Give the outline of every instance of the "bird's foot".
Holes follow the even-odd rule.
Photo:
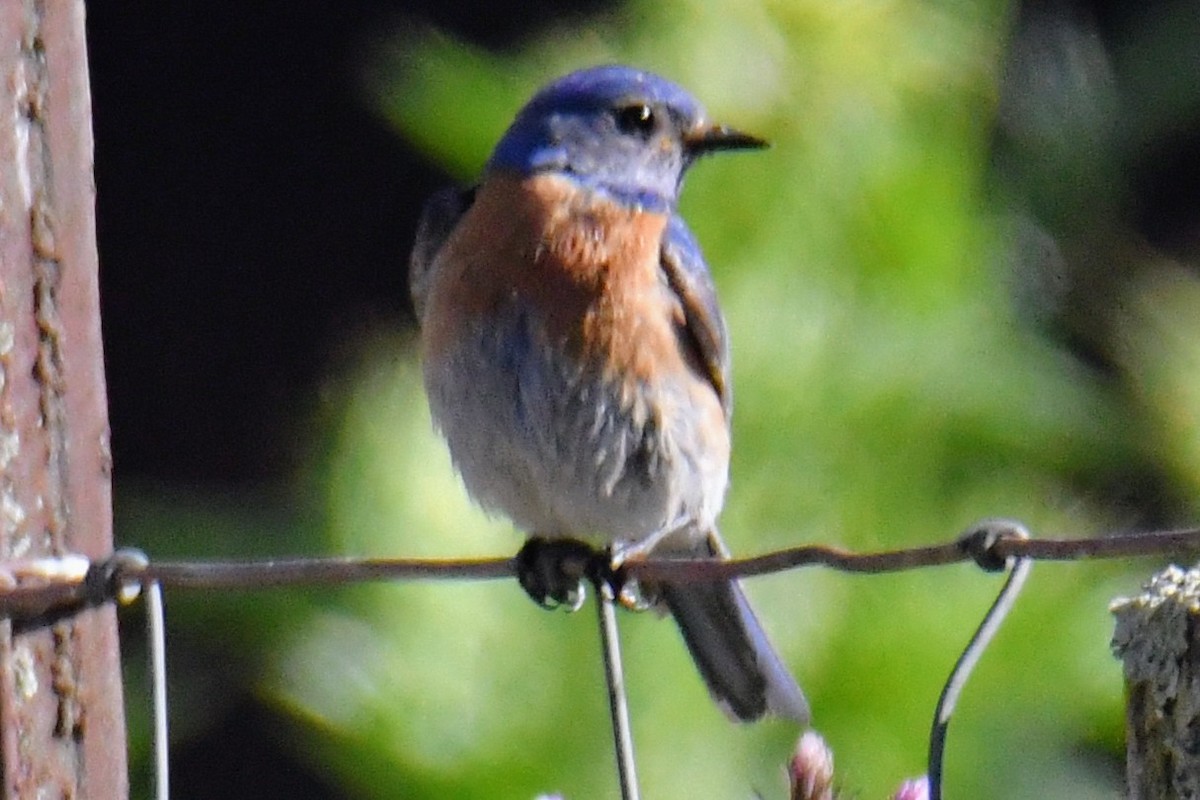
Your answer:
[[[615,574],[608,555],[580,541],[568,539],[547,539],[534,537],[528,540],[517,555],[517,577],[521,586],[534,601],[548,609],[565,608],[570,611],[577,611],[586,599],[586,584],[601,582],[614,587]]]
[[[616,602],[629,611],[640,612],[652,609],[659,605],[658,593],[653,587],[644,585],[635,577],[631,577],[625,566],[629,561],[636,561],[645,557],[650,550],[639,543],[634,545],[617,545],[610,548],[608,566],[609,572],[607,580],[612,589]]]
[[[628,611],[641,612],[654,609],[660,605],[657,593],[651,589],[643,587],[637,580],[626,577],[623,569],[618,568],[615,573],[620,578],[618,583],[620,590],[615,595],[616,601]]]

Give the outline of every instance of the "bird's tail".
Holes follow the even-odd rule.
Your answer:
[[[714,699],[735,720],[746,722],[757,720],[768,712],[804,724],[809,722],[809,706],[802,691],[770,642],[736,581],[706,583],[664,584],[656,590],[672,613],[701,675]],[[724,549],[715,531],[707,539],[708,556],[724,556]]]

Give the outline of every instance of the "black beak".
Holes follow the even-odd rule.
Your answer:
[[[711,152],[726,150],[761,149],[769,146],[767,140],[721,125],[706,125],[695,129],[684,136],[684,144],[688,153],[694,157]]]

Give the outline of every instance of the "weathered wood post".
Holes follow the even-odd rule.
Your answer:
[[[0,560],[75,552],[99,558],[112,550],[110,455],[98,301],[91,115],[82,0],[0,0]],[[26,627],[0,621],[0,767],[5,798],[61,797],[110,799],[127,797],[124,726],[115,613],[111,605],[50,625]]]
[[[1171,566],[1156,574],[1138,596],[1117,600],[1111,608],[1117,619],[1112,649],[1124,661],[1127,695],[1127,775],[1128,797],[1132,800],[1200,798],[1200,594],[1200,570]]]

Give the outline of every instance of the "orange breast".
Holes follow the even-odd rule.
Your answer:
[[[667,220],[664,215],[630,209],[583,191],[563,177],[496,175],[479,188],[473,204],[441,250],[430,285],[425,331],[426,347],[434,351],[452,342],[462,322],[485,322],[507,304],[523,304],[542,323],[548,343],[626,379],[652,380],[655,371],[686,368],[674,333],[682,322],[682,309],[663,278],[659,264],[661,239]]]

